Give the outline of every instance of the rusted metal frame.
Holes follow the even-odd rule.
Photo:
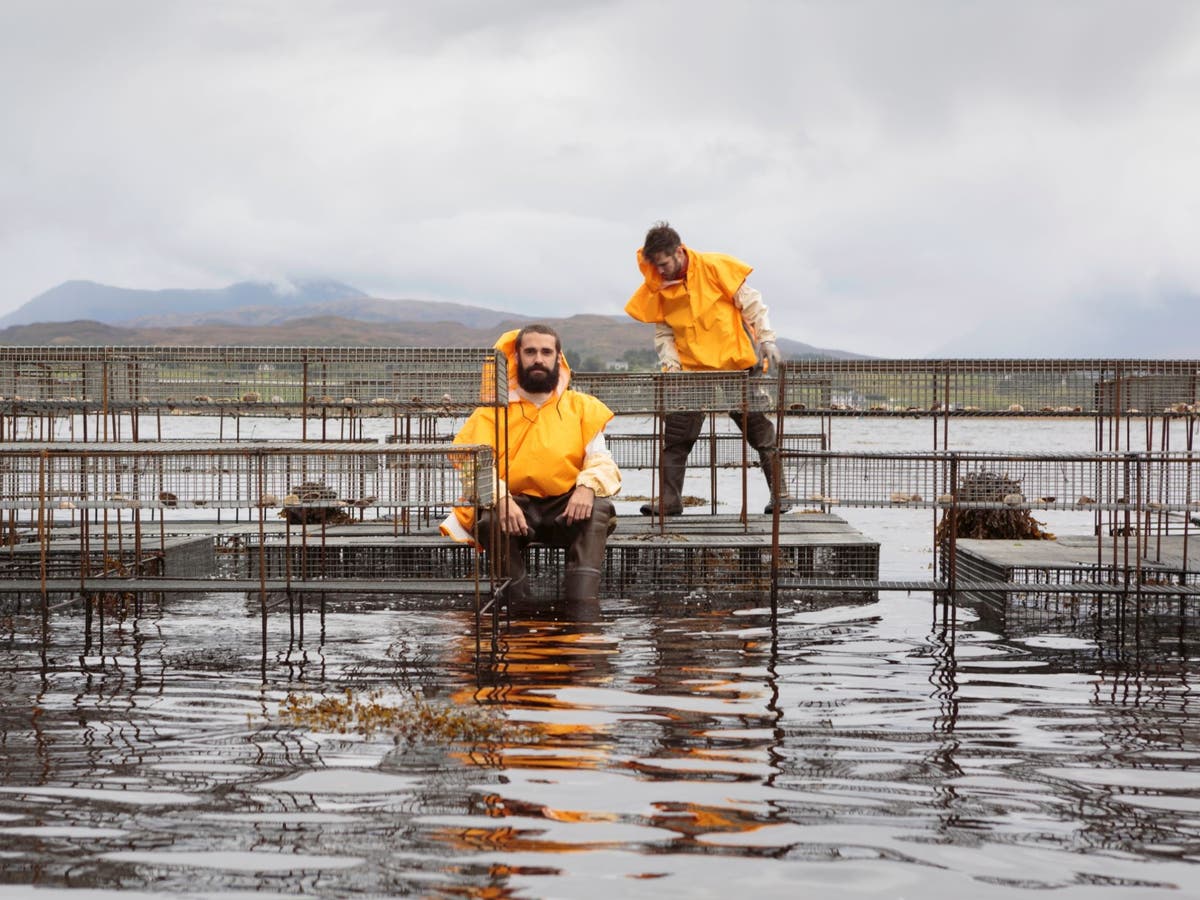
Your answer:
[[[716,412],[711,410],[707,416],[708,424],[709,440],[710,506],[710,514],[717,515],[717,455]],[[743,490],[743,501],[746,495]],[[743,444],[745,439],[743,434]]]
[[[492,501],[493,515],[488,517],[488,545],[491,549],[485,554],[480,554],[478,546],[473,557],[475,648],[477,661],[482,653],[482,634],[483,614],[491,613],[491,652],[498,651],[500,606],[504,607],[506,622],[511,622],[511,607],[507,595],[512,573],[502,573],[502,562],[508,558],[510,535],[501,527],[499,482],[502,458],[504,474],[508,475],[509,458],[508,435],[508,403],[501,407],[497,397],[493,426],[493,445],[496,451],[493,460],[493,475],[496,488]],[[473,473],[472,500],[477,544],[483,509],[476,488],[478,481],[478,457],[469,468]],[[488,598],[484,601],[480,583],[480,555],[487,557]]]
[[[1149,474],[1147,470],[1150,463],[1149,454],[1136,454],[1134,461],[1134,470],[1135,474],[1132,516],[1139,526],[1133,535],[1135,552],[1134,583],[1134,614],[1135,628],[1140,629],[1143,594],[1142,590],[1144,557],[1143,550],[1143,541],[1141,524],[1144,510],[1147,524],[1149,520],[1148,500],[1146,496],[1146,481]]]
[[[257,491],[259,499],[256,505],[258,513],[258,550],[259,558],[258,565],[260,585],[259,589],[261,633],[261,653],[265,665],[267,650],[268,609],[266,584],[265,525],[265,506],[260,500],[266,494],[265,485],[265,476],[266,456],[262,451],[254,454],[253,458],[257,464]]]
[[[949,545],[947,549],[947,589],[943,595],[943,621],[947,616],[947,604],[949,604],[949,616],[952,630],[956,628],[958,596],[957,573],[957,542],[958,508],[960,492],[959,477],[959,457],[957,453],[949,453],[949,482],[951,486],[950,530]],[[935,537],[934,546],[938,543]]]
[[[665,505],[662,489],[662,473],[665,438],[665,408],[666,404],[665,393],[665,379],[671,377],[673,373],[662,373],[653,376],[653,392],[654,396],[653,419],[657,464],[651,468],[650,498],[648,503],[652,508],[657,505],[658,532],[660,536],[666,533],[664,509]]]
[[[301,387],[302,391],[301,402],[301,416],[302,440],[308,440],[307,429],[308,423],[310,391],[309,378],[309,362],[307,353],[302,354],[302,368]]]
[[[48,663],[49,625],[49,603],[47,583],[49,528],[50,523],[48,519],[51,513],[47,506],[46,483],[46,470],[49,458],[49,451],[44,450],[39,453],[38,462],[38,500],[37,531],[40,549],[39,558],[39,570],[41,609],[41,660],[44,667]]]
[[[772,646],[774,651],[775,645],[778,603],[780,559],[780,518],[783,511],[785,492],[783,481],[782,450],[784,446],[785,431],[788,364],[779,366],[775,409],[776,425],[776,452],[772,454],[770,479],[774,486],[772,508],[770,580],[770,596],[772,615]]]
[[[939,449],[938,430],[940,424],[942,429],[941,448],[948,450],[950,445],[948,437],[951,375],[949,361],[944,361],[936,365],[931,375],[932,401],[929,405],[937,411],[932,418],[933,448],[935,452]],[[936,504],[931,511],[932,517],[932,534],[936,536],[932,541],[932,571],[938,572],[940,552],[936,538],[938,512]],[[942,484],[951,484],[944,463],[939,473],[935,473],[935,484],[940,473]]]
[[[740,429],[742,436],[741,444],[742,458],[740,470],[741,484],[741,503],[739,519],[744,531],[748,531],[748,493],[749,441],[748,437],[750,406],[750,393],[752,389],[750,385],[750,379],[748,375],[743,380],[741,396],[741,420]],[[715,496],[714,498],[714,513],[715,511]]]

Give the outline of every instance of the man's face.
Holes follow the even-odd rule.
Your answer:
[[[530,393],[548,393],[557,386],[559,375],[558,353],[555,336],[531,332],[524,335],[518,353],[518,383],[521,388]]]
[[[664,282],[681,280],[685,276],[687,261],[686,251],[681,245],[673,253],[664,251],[651,255],[649,260],[658,272]]]

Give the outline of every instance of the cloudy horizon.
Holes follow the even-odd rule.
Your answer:
[[[749,2],[714,15],[682,1],[392,3],[387,0],[192,3],[181,0],[117,0],[105,4],[9,0],[0,12],[0,69],[7,124],[0,146],[0,315],[65,280],[82,279],[133,288],[216,288],[241,280],[337,279],[378,297],[451,301],[535,315],[618,314],[639,280],[633,253],[651,222],[669,218],[692,248],[730,253],[749,262],[780,334],[798,341],[881,356],[926,356],[962,335],[998,355],[1023,355],[1019,334],[994,322],[1090,320],[1098,304],[1149,313],[1199,296],[1200,158],[1200,5],[1185,0],[1038,2]]]

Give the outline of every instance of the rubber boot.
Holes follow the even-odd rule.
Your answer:
[[[524,550],[525,542],[515,535],[509,535],[506,540],[504,535],[499,535],[500,547],[507,547],[500,566],[499,578],[509,580],[499,597],[505,602],[520,602],[529,599],[529,584],[524,561]],[[476,531],[477,539],[482,547],[490,556],[493,551],[491,545],[491,513],[483,513],[480,518]]]
[[[760,463],[769,492],[770,500],[763,511],[769,515],[773,513],[776,504],[781,501],[783,494],[781,487],[775,483],[774,473],[775,461],[778,454],[776,446],[776,433],[774,425],[766,415],[760,412],[752,412],[744,419],[738,411],[730,414],[745,434],[748,442],[759,454]]]
[[[614,508],[611,502],[605,498],[597,498],[594,502],[591,519],[583,526],[568,550],[563,583],[563,598],[568,604],[598,599],[604,561],[607,537],[614,522]]]
[[[656,503],[647,504],[642,510],[643,514],[658,514],[660,507],[664,515],[678,515],[682,513],[682,495],[687,459],[703,426],[704,413],[700,412],[666,413],[664,424],[663,446],[660,462],[660,482],[661,506]]]
[[[772,515],[776,505],[781,503],[780,511],[786,511],[789,506],[786,495],[786,491],[781,486],[776,484],[774,475],[776,462],[778,455],[777,449],[759,451],[760,461],[769,492],[770,499],[764,510],[765,514]]]
[[[510,539],[508,545],[508,552],[506,560],[505,572],[509,580],[503,594],[506,603],[520,603],[528,600],[530,595],[529,582],[525,566],[523,548],[520,542],[514,539]]]

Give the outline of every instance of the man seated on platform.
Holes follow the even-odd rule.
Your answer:
[[[494,346],[508,357],[509,393],[506,434],[497,430],[498,407],[481,407],[475,410],[455,437],[455,443],[489,445],[495,452],[498,480],[495,507],[482,511],[477,524],[471,508],[457,508],[441,525],[442,533],[461,541],[475,540],[488,552],[498,549],[489,546],[497,523],[507,549],[500,572],[509,579],[506,599],[518,602],[529,598],[523,551],[533,541],[567,549],[563,599],[569,603],[598,599],[607,537],[615,525],[615,511],[610,498],[621,488],[621,474],[605,443],[604,428],[614,414],[597,398],[568,389],[570,374],[557,333],[545,324],[534,324],[502,335]],[[498,432],[501,446],[495,447]]]

